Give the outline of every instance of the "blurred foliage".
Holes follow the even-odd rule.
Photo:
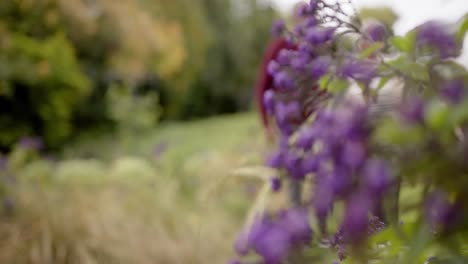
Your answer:
[[[146,133],[155,127],[159,112],[157,94],[153,92],[151,92],[143,96],[133,94],[134,92],[132,88],[127,86],[115,86],[110,88],[107,93],[108,115],[114,121],[117,127],[117,132],[119,136],[119,141],[123,144],[125,148],[132,143],[132,139],[136,138],[138,134]]]
[[[109,115],[107,100],[108,89],[118,86],[129,86],[134,90],[129,96],[144,96],[159,93],[159,103],[163,108],[162,117],[168,119],[192,118],[242,110],[249,107],[255,73],[264,46],[269,37],[269,28],[275,13],[271,8],[257,0],[204,0],[195,2],[187,0],[120,0],[5,0],[0,3],[0,113],[0,148],[7,148],[24,135],[40,135],[49,147],[59,147],[66,140],[84,130],[107,127],[115,122],[115,118]],[[162,113],[155,111],[155,119]]]
[[[393,9],[389,7],[382,6],[380,7],[371,7],[361,8],[359,11],[359,17],[364,20],[371,19],[375,19],[380,21],[387,25],[391,29],[395,23],[398,19],[399,18],[398,16]]]

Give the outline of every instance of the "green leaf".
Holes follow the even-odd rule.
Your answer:
[[[377,87],[377,91],[380,91],[388,82],[391,78],[392,77],[381,77],[381,78]]]
[[[383,42],[376,42],[374,43],[368,47],[363,51],[361,53],[359,56],[360,59],[364,59],[369,57],[373,55],[376,52],[382,49],[385,45]]]
[[[468,30],[468,14],[462,18],[462,21],[459,29],[457,33],[457,39],[462,42]]]
[[[466,103],[462,103],[458,105],[457,105],[454,110],[450,116],[450,123],[451,127],[458,125],[467,121],[468,119],[468,104]]]
[[[427,120],[429,127],[435,130],[440,131],[445,130],[445,129],[448,125],[448,118],[450,115],[449,109],[448,109],[447,105],[440,102],[434,102],[429,105],[427,112]]]
[[[425,65],[416,62],[410,61],[406,54],[401,55],[401,56],[394,60],[387,62],[387,64],[391,66],[392,69],[397,70],[402,74],[408,76],[413,79],[419,81],[428,81],[429,79],[429,73]]]
[[[398,145],[402,146],[413,145],[421,143],[424,138],[425,132],[422,127],[418,126],[405,126],[401,124],[395,119],[388,119],[383,121],[378,128],[374,136],[374,141],[387,145]]]
[[[348,81],[338,78],[334,78],[329,83],[327,89],[329,92],[337,94],[344,91],[349,85]]]
[[[331,76],[327,74],[320,78],[319,82],[319,86],[321,90],[325,90],[327,87],[331,79]]]
[[[415,41],[415,36],[414,32],[409,32],[409,33],[404,36],[405,37],[399,36],[391,37],[390,42],[393,46],[399,50],[404,52],[409,53],[413,50]]]

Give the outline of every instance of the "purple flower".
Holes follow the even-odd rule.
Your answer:
[[[245,232],[241,232],[238,236],[236,240],[235,239],[234,248],[235,250],[238,255],[243,256],[247,255],[249,251],[249,240],[248,242],[249,236]]]
[[[343,230],[346,241],[359,241],[366,238],[369,222],[369,214],[372,207],[371,198],[364,195],[356,195],[347,202],[346,206],[344,219],[342,225]]]
[[[307,150],[311,148],[314,141],[314,139],[316,136],[316,129],[313,128],[315,127],[309,126],[305,128],[304,128],[300,131],[299,136],[297,140],[297,146],[305,150]]]
[[[265,263],[270,264],[280,264],[287,257],[291,244],[290,238],[290,234],[285,229],[281,227],[277,224],[268,223],[264,228],[263,232],[259,233],[252,242],[253,246],[255,250],[259,255],[263,257]]]
[[[383,24],[377,21],[374,21],[365,28],[365,31],[371,40],[378,42],[382,42],[385,41],[389,34],[389,33],[386,26]]]
[[[282,49],[278,54],[277,58],[276,59],[280,66],[286,66],[290,64],[291,56],[293,52],[292,50],[284,49]]]
[[[274,75],[274,81],[275,87],[279,89],[283,89],[288,90],[294,88],[294,81],[289,75],[286,71],[281,71]]]
[[[310,59],[306,54],[299,53],[297,57],[296,55],[291,61],[291,66],[294,70],[299,71],[303,71],[308,63]]]
[[[421,48],[429,47],[437,51],[437,53],[440,57],[444,59],[456,56],[459,54],[459,48],[456,42],[455,36],[450,31],[449,26],[438,21],[429,21],[420,26],[417,32],[416,41],[416,45]]]
[[[364,145],[360,142],[351,141],[347,141],[343,147],[341,159],[344,164],[350,168],[355,169],[359,167],[364,163],[366,156],[366,149]]]
[[[332,182],[333,190],[334,195],[338,197],[342,197],[348,194],[351,190],[353,182],[351,176],[348,171],[340,167],[336,167],[331,174],[331,178]]]
[[[414,97],[409,99],[405,102],[403,104],[400,111],[401,111],[400,114],[403,120],[404,121],[410,124],[421,123],[423,123],[425,118],[425,107],[424,103],[422,99],[418,97]]]
[[[282,167],[284,164],[283,158],[283,154],[281,150],[279,150],[270,155],[270,156],[267,161],[267,166],[278,169]]]
[[[372,193],[381,196],[388,190],[391,185],[392,178],[390,169],[388,165],[385,161],[378,159],[372,159],[368,161],[364,169],[364,176],[366,185]]]
[[[302,159],[302,171],[305,175],[306,174],[314,172],[318,172],[317,171],[319,167],[319,163],[320,159],[315,155],[308,155]]]
[[[426,201],[425,206],[425,214],[427,222],[433,227],[439,230],[446,227],[451,220],[453,207],[450,202],[448,196],[445,192],[441,191],[435,191],[430,194]]]
[[[309,218],[307,209],[303,208],[294,208],[289,210],[282,214],[279,221],[281,226],[288,231],[291,238],[292,243],[297,244],[309,243],[312,238],[312,230],[309,222]]]
[[[284,32],[286,28],[284,22],[282,20],[278,20],[274,22],[272,28],[272,35],[275,36],[281,36]]]
[[[444,84],[444,85],[441,89],[441,93],[443,97],[447,99],[450,103],[456,104],[461,102],[464,98],[466,92],[465,90],[465,86],[463,80],[453,80]]]
[[[296,14],[300,17],[306,17],[312,15],[315,11],[317,7],[318,2],[317,0],[313,0],[308,3],[310,4],[304,3],[302,3],[298,6]]]
[[[284,160],[285,166],[289,173],[295,180],[299,180],[303,179],[304,175],[303,171],[302,170],[301,163],[302,159],[301,158],[296,152],[292,151],[288,151],[285,156]]]
[[[274,92],[270,89],[271,90],[267,90],[263,95],[263,105],[264,105],[267,112],[271,114],[274,112],[275,100],[275,96]]]
[[[360,81],[368,83],[375,77],[377,68],[376,64],[371,61],[367,60],[359,60],[352,58],[348,58],[343,64],[340,69],[340,76],[355,79],[356,81]]]
[[[287,104],[281,102],[277,103],[275,109],[275,115],[277,119],[278,123],[282,124],[286,121],[291,118],[297,117],[300,112],[300,107],[298,102],[292,101],[293,102],[285,103]]]
[[[306,3],[301,3],[298,7],[296,12],[297,16],[302,17],[304,17],[310,15],[311,11],[310,5],[309,5]]]
[[[312,61],[311,69],[311,73],[313,77],[318,79],[320,78],[327,73],[331,65],[331,58],[328,56],[321,56]]]
[[[319,181],[315,189],[315,192],[313,202],[315,213],[321,225],[322,231],[325,231],[325,224],[326,218],[332,209],[333,207],[334,198],[333,191],[333,187],[332,183],[330,179],[325,178]]]
[[[280,70],[280,65],[274,60],[273,60],[269,62],[267,66],[267,72],[272,76],[273,76],[279,72]]]
[[[307,43],[301,42],[298,46],[298,50],[300,53],[310,55],[313,51],[314,50],[312,46],[311,45]]]
[[[334,28],[313,27],[306,30],[305,35],[306,39],[310,44],[315,45],[319,45],[331,40],[334,34],[335,30]]]
[[[281,187],[282,187],[282,183],[280,178],[277,177],[273,177],[271,180],[271,186],[273,191],[276,192],[280,191]]]

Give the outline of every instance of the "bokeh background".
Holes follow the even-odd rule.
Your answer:
[[[256,195],[267,186],[268,171],[258,170],[268,146],[255,110],[254,85],[260,61],[270,37],[270,26],[279,16],[288,19],[297,1],[284,0],[0,0],[0,263],[224,263],[232,254],[231,246],[236,233],[242,226]],[[356,6],[363,15],[388,19],[397,33],[403,33],[427,19],[438,18],[453,22],[468,11],[467,0],[387,1],[355,0]],[[278,205],[282,202],[282,197],[273,197]],[[468,62],[466,54],[462,62]]]

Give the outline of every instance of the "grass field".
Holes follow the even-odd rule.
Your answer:
[[[236,233],[241,227],[255,193],[261,183],[258,179],[248,179],[232,176],[233,170],[246,166],[257,165],[262,162],[265,145],[255,114],[240,114],[186,123],[162,124],[153,131],[127,140],[124,144],[115,138],[105,137],[88,138],[68,147],[62,159],[54,160],[28,157],[25,163],[25,153],[14,153],[10,160],[10,169],[2,175],[12,179],[5,191],[8,205],[0,223],[0,263],[208,263],[224,263],[232,254],[231,244]]]

